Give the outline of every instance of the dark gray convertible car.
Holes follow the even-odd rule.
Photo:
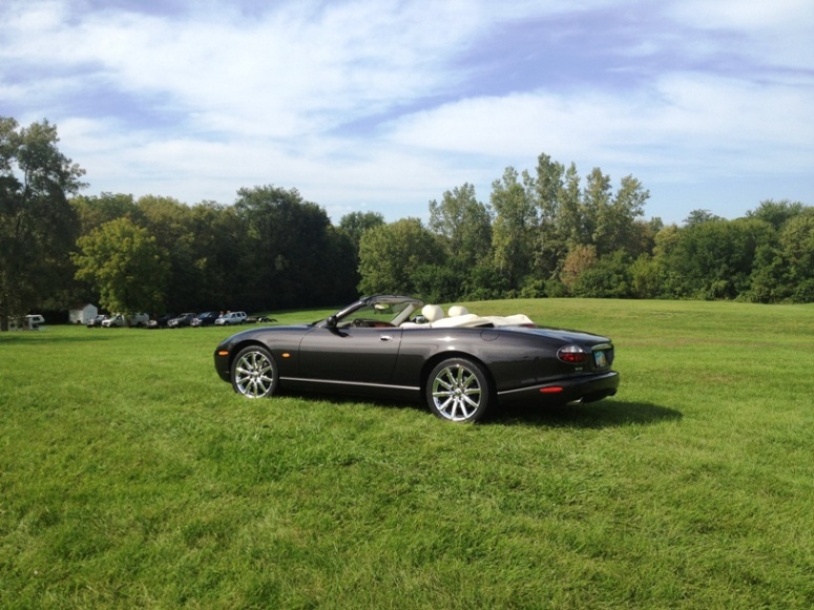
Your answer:
[[[268,397],[282,390],[307,391],[425,401],[434,414],[449,421],[472,422],[481,419],[496,402],[527,401],[549,404],[598,400],[616,394],[620,375],[611,369],[615,350],[609,338],[583,332],[538,327],[526,315],[480,316],[456,305],[444,310],[407,296],[380,295],[363,298],[325,319],[310,324],[256,328],[233,335],[222,342],[213,353],[217,374],[239,393],[249,398]]]

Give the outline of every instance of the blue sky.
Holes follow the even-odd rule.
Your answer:
[[[109,192],[170,196],[191,205],[207,199],[232,204],[239,188],[270,184],[299,190],[305,199],[321,204],[336,223],[350,211],[380,211],[388,221],[411,216],[426,218],[429,201],[466,182],[474,184],[479,199],[488,203],[491,185],[508,166],[532,171],[541,152],[565,164],[575,163],[583,177],[598,166],[617,183],[632,174],[651,192],[644,216],[680,223],[695,208],[729,218],[740,217],[766,199],[788,199],[814,206],[814,3],[809,0],[347,0],[323,1],[117,0],[4,0],[0,5],[0,115],[14,117],[23,125],[46,118],[58,126],[62,151],[87,170],[88,195]]]

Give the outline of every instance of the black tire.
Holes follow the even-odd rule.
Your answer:
[[[439,418],[458,423],[471,423],[482,419],[490,408],[494,401],[491,383],[482,365],[466,358],[450,358],[442,361],[433,368],[428,378],[425,390],[426,401],[431,411]]]
[[[272,354],[265,348],[257,345],[244,348],[237,354],[232,363],[231,370],[231,380],[234,390],[238,393],[249,398],[262,398],[272,396],[277,390],[279,379],[277,366]]]

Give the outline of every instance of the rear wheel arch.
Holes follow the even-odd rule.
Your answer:
[[[429,382],[429,378],[430,374],[437,364],[443,360],[455,358],[465,359],[473,362],[479,365],[487,376],[492,388],[497,388],[489,366],[479,358],[467,352],[454,351],[436,353],[424,363],[421,372],[421,391],[423,395]]]
[[[458,352],[444,352],[428,361],[429,367],[426,372],[426,377],[422,385],[422,394],[426,405],[434,415],[448,421],[463,423],[470,423],[482,420],[493,410],[497,401],[495,385],[489,369],[482,361],[469,355]]]

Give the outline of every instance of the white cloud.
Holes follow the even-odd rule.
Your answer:
[[[759,85],[744,80],[717,78],[695,73],[679,73],[665,76],[657,80],[650,89],[612,93],[589,90],[558,94],[545,91],[464,100],[402,118],[394,125],[393,138],[400,144],[427,149],[484,155],[506,159],[519,155],[531,160],[544,151],[561,160],[592,159],[617,165],[624,159],[637,165],[684,164],[696,171],[704,164],[716,165],[734,172],[760,169],[766,156],[781,151],[788,155],[783,171],[802,171],[814,163],[810,147],[814,137],[814,121],[800,122],[801,117],[812,117],[810,102],[814,81],[805,87],[770,84]]]
[[[508,165],[530,169],[542,151],[563,162],[575,161],[583,173],[598,165],[615,178],[628,174],[670,185],[744,175],[809,176],[814,162],[814,115],[809,102],[814,92],[814,7],[809,0],[743,1],[676,0],[661,4],[646,16],[647,28],[635,33],[625,18],[642,5],[634,0],[536,1],[415,1],[275,2],[242,14],[239,4],[215,1],[182,3],[184,14],[162,15],[160,2],[147,12],[50,0],[5,0],[0,8],[0,108],[10,108],[21,123],[47,118],[57,123],[66,153],[87,169],[91,189],[165,195],[192,203],[206,198],[231,203],[238,188],[270,183],[299,188],[305,197],[336,211],[352,206],[391,206],[393,216],[424,214],[428,200],[467,181],[478,185],[480,198],[488,199],[488,185]],[[491,42],[532,22],[539,29],[553,14],[557,17],[550,36],[560,46],[582,38],[582,44],[545,61],[570,73],[565,86],[550,85],[542,64],[523,87],[523,74],[508,87],[493,87],[478,63],[468,63],[474,54],[507,73],[539,67],[512,65]],[[626,61],[607,65],[600,48]],[[622,36],[599,41],[606,27]],[[528,46],[517,56],[535,56],[534,40]]]
[[[680,22],[702,30],[720,32],[719,51],[736,51],[752,58],[761,65],[780,66],[809,71],[814,67],[814,46],[811,42],[814,31],[814,4],[809,0],[681,0],[670,4],[667,12]]]

